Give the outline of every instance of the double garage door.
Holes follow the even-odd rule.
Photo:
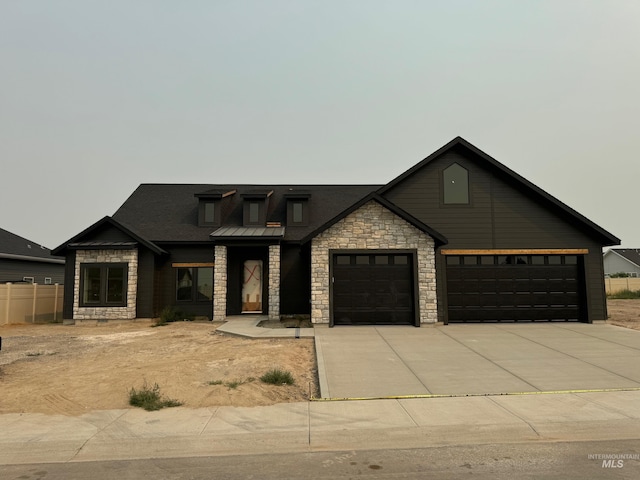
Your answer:
[[[389,253],[374,254],[362,253],[360,254],[337,254],[333,256],[332,272],[333,276],[333,325],[415,325],[413,259],[411,254]]]
[[[445,259],[447,295],[448,322],[517,322],[548,321],[579,321],[584,319],[584,283],[581,255],[447,255]],[[332,299],[333,325],[416,325],[413,257],[410,253],[376,254],[353,254],[334,254],[333,259],[333,295]]]
[[[580,256],[572,255],[455,255],[446,257],[446,266],[448,313],[448,322],[531,321],[580,321],[583,314],[583,282]]]

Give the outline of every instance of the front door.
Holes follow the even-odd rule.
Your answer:
[[[263,264],[262,260],[246,260],[244,263],[243,286],[242,291],[242,313],[252,312],[257,313],[262,311],[262,276]]]

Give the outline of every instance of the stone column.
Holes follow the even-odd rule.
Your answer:
[[[222,245],[216,245],[214,252],[214,276],[213,317],[213,321],[218,322],[225,321],[226,315],[227,276],[227,247]]]
[[[280,244],[269,245],[269,274],[268,297],[269,302],[268,309],[268,315],[270,320],[280,320]]]

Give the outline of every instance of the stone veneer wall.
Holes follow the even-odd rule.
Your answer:
[[[75,268],[73,318],[75,320],[112,319],[136,319],[136,313],[137,289],[138,271],[138,251],[135,249],[131,250],[78,250],[76,254]],[[119,306],[80,307],[80,265],[87,263],[128,263],[127,288],[127,306]]]
[[[277,245],[269,245],[268,250],[269,272],[268,298],[269,302],[268,307],[268,315],[270,320],[279,320],[280,315],[280,245],[276,244]]]
[[[218,322],[224,321],[226,317],[227,280],[227,247],[222,245],[216,245],[214,251],[214,281],[213,304],[213,321]]]
[[[417,249],[419,313],[421,323],[437,323],[437,309],[435,259],[435,244],[432,238],[393,213],[378,203],[372,200],[336,223],[312,240],[311,257],[311,292],[312,306],[311,317],[313,323],[330,323],[330,302],[329,249]]]

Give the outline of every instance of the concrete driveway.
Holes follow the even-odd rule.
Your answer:
[[[615,389],[622,388],[640,388],[640,331],[603,324],[559,323],[539,324],[466,324],[418,328],[390,326],[315,328],[315,335],[321,395],[325,398],[361,398],[437,394],[452,394],[456,395]]]

